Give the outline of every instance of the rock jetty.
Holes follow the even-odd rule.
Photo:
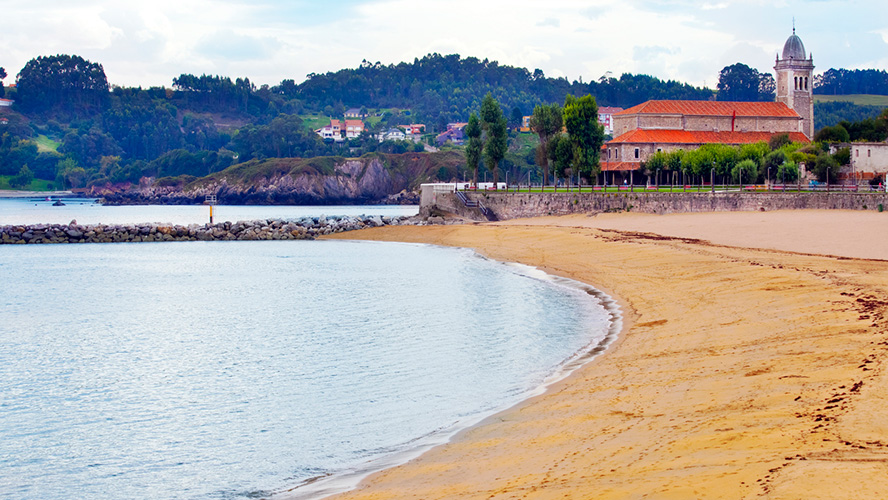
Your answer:
[[[358,216],[328,217],[318,217],[289,220],[276,219],[230,222],[200,225],[144,224],[128,224],[124,225],[102,224],[81,225],[74,221],[68,224],[45,224],[0,226],[0,244],[100,243],[134,242],[191,241],[274,240],[309,240],[321,235],[388,225],[410,225],[428,223],[418,219],[405,217]]]

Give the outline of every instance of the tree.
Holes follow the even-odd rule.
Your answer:
[[[536,162],[542,168],[543,186],[548,185],[549,181],[549,161],[548,151],[550,138],[561,131],[563,124],[563,117],[561,107],[557,104],[539,105],[534,108],[530,121],[530,128],[539,136],[540,142],[539,146],[537,147]]]
[[[571,163],[573,158],[573,148],[569,137],[564,134],[560,133],[551,137],[548,152],[549,159],[552,160],[553,174],[553,183],[557,188],[557,180],[559,176],[564,176],[571,167]]]
[[[516,128],[521,126],[523,119],[523,114],[520,108],[516,106],[512,109],[509,122],[509,125]]]
[[[758,71],[742,63],[738,63],[723,68],[719,74],[718,91],[717,97],[719,101],[757,101],[759,97],[760,78]]]
[[[588,94],[578,99],[568,93],[563,110],[563,119],[573,150],[572,168],[577,174],[590,178],[596,176],[599,172],[600,151],[604,141],[604,131],[598,120],[598,107],[594,97]]]
[[[817,132],[814,137],[814,140],[818,142],[832,142],[845,143],[850,142],[850,136],[848,131],[840,124],[837,125],[824,127]]]
[[[465,135],[468,137],[466,148],[467,169],[472,170],[472,182],[473,186],[477,187],[478,175],[478,166],[481,159],[483,144],[481,137],[482,129],[480,122],[476,114],[472,113],[464,130]]]
[[[7,73],[3,67],[0,67],[0,98],[4,97],[5,92],[2,81],[4,79],[7,77]]]
[[[480,112],[482,127],[487,132],[487,139],[484,144],[483,153],[485,164],[492,173],[494,185],[498,185],[499,175],[499,164],[505,156],[507,149],[507,124],[506,119],[498,102],[488,92],[483,99]]]
[[[23,165],[19,171],[18,175],[14,176],[9,179],[9,185],[14,188],[20,189],[25,187],[29,185],[34,179],[34,175],[27,165]]]
[[[755,182],[758,177],[758,166],[756,162],[750,159],[746,159],[737,163],[732,170],[732,176],[735,182],[742,184],[745,182]]]
[[[814,172],[820,182],[829,182],[833,183],[837,181],[839,169],[839,164],[832,156],[826,153],[822,153],[816,156],[814,164]]]
[[[101,111],[109,99],[109,86],[102,65],[88,61],[79,56],[58,55],[37,58],[29,61],[17,76],[17,96],[18,104],[24,111],[44,112],[54,108],[78,116],[93,114]]]

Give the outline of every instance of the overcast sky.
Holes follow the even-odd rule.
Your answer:
[[[41,55],[74,54],[102,64],[112,86],[170,86],[173,78],[183,73],[247,77],[254,83],[275,85],[287,77],[302,82],[308,74],[358,67],[363,59],[385,64],[409,61],[432,52],[492,59],[510,65],[543,70],[547,76],[590,81],[606,74],[639,73],[715,87],[719,70],[737,61],[771,73],[775,57],[792,31],[793,17],[806,49],[813,54],[816,74],[831,68],[888,68],[888,11],[883,0],[839,1],[764,0],[740,1],[566,0],[502,1],[468,0],[431,1],[423,0],[140,0],[1,0],[5,24],[0,40],[0,65],[11,75],[4,81],[9,85],[28,60]]]

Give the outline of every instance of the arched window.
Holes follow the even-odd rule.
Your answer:
[[[805,77],[804,80],[804,86],[805,90],[808,90],[808,77]]]

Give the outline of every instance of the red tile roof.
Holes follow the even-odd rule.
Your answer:
[[[364,125],[361,120],[352,120],[346,119],[345,121],[346,127],[356,127],[360,126],[362,129]]]
[[[734,112],[739,117],[800,117],[797,113],[782,102],[747,102],[713,101],[663,100],[651,100],[615,114],[621,116],[639,114],[669,114],[699,116],[734,116]]]
[[[687,145],[714,143],[733,144],[744,144],[762,141],[766,142],[772,137],[781,133],[760,132],[702,131],[689,131],[668,129],[662,130],[634,129],[611,140],[606,144],[639,143],[675,144],[689,144]],[[792,142],[807,143],[811,141],[801,132],[791,132],[787,134]]]

